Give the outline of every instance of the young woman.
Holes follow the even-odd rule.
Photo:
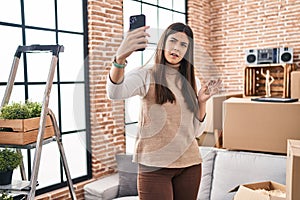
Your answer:
[[[144,200],[196,200],[201,177],[201,157],[199,153],[196,137],[200,136],[204,130],[206,111],[206,102],[212,94],[208,92],[208,86],[201,87],[200,81],[195,77],[194,70],[194,56],[193,52],[194,46],[193,33],[190,27],[182,23],[174,23],[169,26],[162,35],[158,44],[155,56],[155,64],[150,67],[143,67],[133,70],[125,75],[124,68],[127,63],[126,58],[136,50],[147,46],[147,39],[150,35],[147,32],[148,26],[142,27],[132,31],[128,32],[126,36],[118,49],[107,79],[107,92],[110,99],[123,99],[137,95],[141,96],[141,111],[138,134],[136,142],[134,157],[134,161],[139,163],[138,187],[139,199]]]

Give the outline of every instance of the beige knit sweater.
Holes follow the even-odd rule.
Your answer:
[[[141,96],[141,104],[142,102],[139,125],[133,160],[144,165],[157,167],[178,168],[182,168],[201,163],[202,160],[200,155],[196,138],[202,134],[205,126],[205,122],[200,122],[192,112],[188,108],[181,93],[180,83],[178,77],[181,73],[169,67],[166,67],[167,77],[167,87],[174,93],[176,100],[175,104],[168,102],[161,105],[155,103],[155,90],[151,75],[151,69],[141,68],[134,70],[126,74],[122,83],[118,84],[112,83],[107,77],[107,92],[110,99],[123,99],[137,95]],[[200,90],[200,82],[197,78],[197,89]]]

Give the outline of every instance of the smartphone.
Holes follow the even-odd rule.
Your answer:
[[[133,30],[135,29],[146,25],[146,16],[143,14],[139,14],[141,15],[136,15],[130,16],[129,20],[130,24],[130,28],[128,29]],[[146,49],[144,48],[136,50],[137,51],[142,51]]]

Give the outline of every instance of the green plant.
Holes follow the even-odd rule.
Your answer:
[[[3,192],[0,197],[0,200],[13,200],[13,197],[12,196],[7,194],[4,192]]]
[[[5,119],[24,119],[36,117],[39,117],[41,112],[42,106],[42,104],[37,102],[26,101],[25,103],[21,103],[21,102],[18,103],[14,102],[11,104],[7,104],[2,107],[0,111],[0,118]]]
[[[21,164],[22,160],[22,155],[21,153],[16,151],[16,150],[5,148],[0,150],[0,171],[3,172],[4,172],[15,169],[16,168]]]

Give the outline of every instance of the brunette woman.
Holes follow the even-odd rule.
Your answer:
[[[141,67],[124,74],[124,69],[127,63],[126,58],[138,49],[147,47],[147,39],[150,35],[147,32],[148,26],[142,27],[132,31],[128,32],[117,51],[108,76],[107,83],[107,92],[110,99],[125,99],[137,95],[141,96],[141,110],[137,138],[134,152],[133,161],[139,163],[138,186],[139,199],[144,200],[196,200],[198,192],[201,176],[201,158],[196,138],[202,134],[205,126],[206,106],[206,101],[214,94],[208,93],[208,86],[201,86],[199,79],[195,77],[194,66],[194,48],[193,31],[189,26],[182,23],[173,23],[162,34],[155,53],[155,64],[150,67]]]

